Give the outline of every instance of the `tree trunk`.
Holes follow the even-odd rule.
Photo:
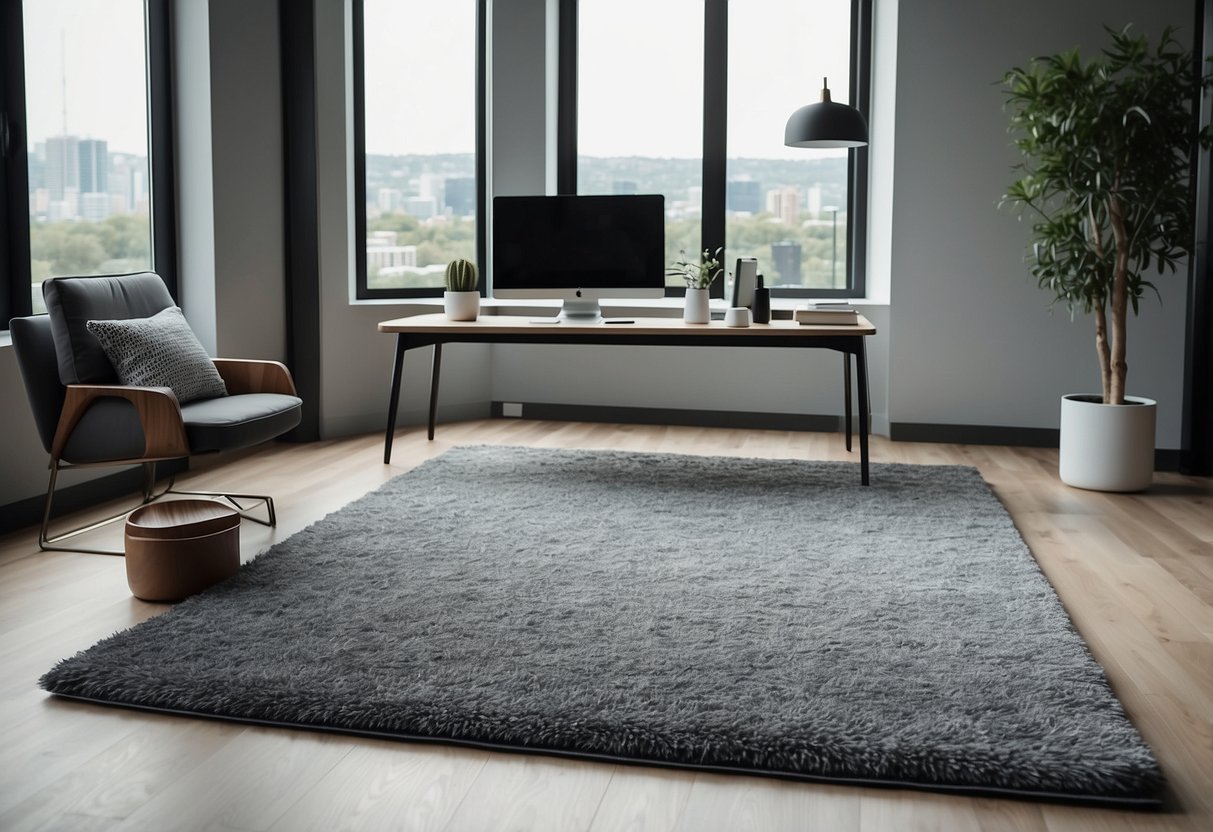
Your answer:
[[[1093,300],[1092,306],[1095,319],[1096,339],[1096,346],[1101,376],[1101,395],[1104,402],[1108,401],[1111,394],[1111,361],[1107,330],[1106,311],[1106,296],[1101,291]],[[1089,227],[1096,253],[1101,262],[1104,258],[1105,253],[1101,228],[1094,211],[1094,201],[1088,203]]]
[[[1099,296],[1093,304],[1093,311],[1095,320],[1096,344],[1101,376],[1102,396],[1104,401],[1107,402],[1111,393],[1111,367],[1110,352],[1107,334],[1105,302],[1103,297]]]
[[[1124,404],[1126,370],[1126,328],[1128,280],[1129,242],[1125,227],[1121,201],[1114,190],[1109,199],[1109,217],[1115,240],[1115,260],[1111,298],[1111,327],[1110,368],[1111,372],[1110,387],[1105,391],[1104,402],[1108,404]]]

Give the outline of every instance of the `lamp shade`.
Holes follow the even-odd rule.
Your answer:
[[[838,148],[860,147],[868,144],[868,128],[865,118],[856,108],[831,101],[827,82],[823,80],[822,100],[818,103],[807,105],[796,110],[787,121],[785,129],[785,145],[795,147]]]

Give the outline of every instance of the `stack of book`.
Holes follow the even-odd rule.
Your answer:
[[[805,306],[797,307],[793,313],[794,320],[803,325],[859,325],[859,314],[857,309],[846,303],[822,303],[811,303]]]

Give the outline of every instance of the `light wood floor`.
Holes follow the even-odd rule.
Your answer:
[[[1170,779],[1167,811],[1134,813],[1010,800],[980,799],[896,790],[802,784],[755,777],[716,775],[360,739],[156,715],[54,700],[37,688],[36,679],[57,660],[165,609],[130,597],[121,558],[37,552],[34,529],[0,539],[0,830],[200,829],[211,830],[397,829],[496,830],[940,830],[1213,830],[1213,481],[1161,473],[1145,495],[1109,495],[1072,490],[1057,482],[1055,451],[890,442],[876,438],[873,461],[975,464],[1004,502]],[[275,532],[245,523],[242,534],[245,559],[379,484],[455,444],[490,443],[798,458],[847,458],[838,435],[499,420],[441,426],[433,443],[418,428],[399,432],[392,466],[381,465],[381,436],[303,445],[278,445],[190,473],[188,484],[205,489],[236,483],[241,490],[276,494],[280,524]]]

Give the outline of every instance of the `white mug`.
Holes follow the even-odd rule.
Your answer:
[[[751,316],[750,309],[743,307],[735,307],[727,309],[724,321],[726,326],[731,327],[749,327],[751,323]]]

